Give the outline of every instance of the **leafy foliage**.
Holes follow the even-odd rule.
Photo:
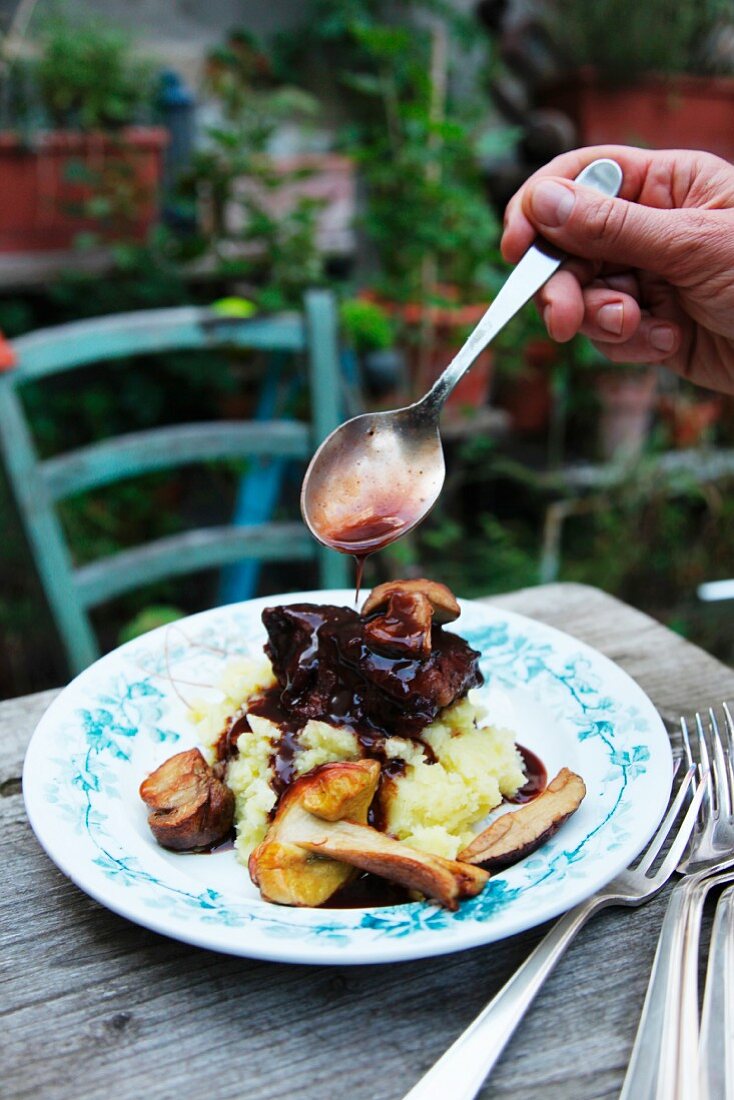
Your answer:
[[[627,83],[632,78],[651,72],[665,73],[706,72],[706,40],[719,24],[731,19],[731,3],[727,0],[648,0],[644,3],[632,0],[556,0],[550,9],[555,37],[565,47],[575,64],[593,65],[604,78]]]
[[[132,39],[127,32],[96,18],[72,19],[58,11],[43,21],[39,36],[41,51],[38,60],[30,65],[30,75],[37,85],[42,106],[54,128],[111,131],[135,121],[151,99],[152,66],[135,56]]]
[[[182,195],[204,216],[200,232],[188,242],[189,255],[213,259],[221,273],[245,278],[253,285],[252,295],[268,310],[299,305],[305,289],[320,283],[323,277],[323,260],[316,242],[317,219],[323,202],[299,191],[297,186],[312,174],[307,168],[285,169],[272,154],[271,145],[277,131],[285,122],[306,124],[317,112],[316,100],[298,88],[279,84],[271,70],[269,60],[252,37],[242,32],[231,34],[227,47],[213,52],[208,59],[206,84],[216,108],[217,120],[206,127],[203,146],[195,151],[190,168],[181,182]]]
[[[336,77],[338,93],[347,103],[349,120],[342,131],[342,147],[356,160],[366,187],[365,210],[360,225],[378,260],[377,287],[386,297],[398,301],[433,301],[442,299],[442,286],[449,283],[466,301],[496,286],[499,226],[484,193],[476,154],[489,106],[476,79],[454,96],[450,78],[454,58],[466,63],[473,24],[445,4],[424,1],[395,6],[376,0],[318,0],[312,6],[308,35],[298,43],[301,51],[319,57]],[[286,62],[292,67],[299,52],[291,42]],[[476,56],[470,62],[479,69]]]

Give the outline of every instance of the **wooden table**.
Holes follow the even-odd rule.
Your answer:
[[[513,972],[544,932],[541,927],[505,941],[455,955],[402,964],[333,968],[272,964],[220,955],[184,945],[138,927],[105,910],[66,880],[40,849],[25,819],[20,779],[23,754],[33,729],[55,691],[0,703],[0,773],[4,882],[0,898],[0,937],[3,980],[0,1034],[0,1094],[9,1098],[151,1100],[288,1100],[399,1100]],[[598,916],[582,933],[545,986],[481,1096],[578,1100],[617,1096],[630,1053],[668,890],[640,911],[611,910]],[[644,615],[592,588],[558,583],[494,598],[490,602],[565,629],[618,661],[649,694],[672,731],[679,715],[734,696],[734,672]]]

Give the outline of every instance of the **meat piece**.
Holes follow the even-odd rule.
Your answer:
[[[355,875],[355,868],[373,873],[411,889],[417,890],[450,909],[457,908],[459,899],[478,894],[488,879],[487,873],[475,867],[421,852],[391,838],[366,825],[367,813],[379,781],[380,767],[376,761],[363,760],[324,765],[296,781],[284,794],[265,840],[252,853],[249,864],[251,877],[267,900],[298,906],[323,904]]]
[[[232,827],[234,814],[234,794],[215,774],[198,749],[194,748],[174,755],[164,762],[141,783],[139,790],[140,796],[151,810],[148,823],[155,838],[163,847],[176,850],[193,850],[210,847],[225,839]]]
[[[375,645],[373,621],[347,608],[322,605],[299,604],[269,608],[263,612],[263,621],[268,633],[267,654],[274,668],[282,707],[291,717],[305,721],[311,718],[358,726],[389,735],[416,736],[437,716],[438,712],[483,682],[478,663],[479,654],[462,639],[434,624],[430,632],[430,653],[403,651],[388,654]]]
[[[460,860],[494,870],[511,865],[526,857],[552,836],[578,808],[587,792],[582,778],[564,767],[539,796],[519,809],[501,816],[471,842],[459,855]]]

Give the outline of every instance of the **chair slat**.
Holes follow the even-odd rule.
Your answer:
[[[306,343],[303,319],[297,314],[274,317],[233,318],[224,316],[211,309],[199,307],[182,307],[171,309],[116,314],[110,317],[70,323],[41,330],[13,340],[12,344],[18,363],[11,373],[15,382],[23,382],[97,362],[142,354],[159,353],[172,349],[186,350],[227,346],[295,352],[304,350]]]
[[[133,476],[196,462],[229,459],[241,459],[258,456],[280,456],[305,459],[311,451],[309,428],[305,423],[284,420],[263,422],[220,422],[179,425],[126,434],[60,455],[41,463],[40,471],[52,500],[58,500]]]
[[[316,545],[301,523],[280,523],[276,522],[249,528],[215,527],[195,530],[164,538],[96,561],[74,571],[73,584],[82,606],[91,607],[131,590],[171,576],[185,574],[232,563],[247,557],[268,561],[308,560],[316,556]]]

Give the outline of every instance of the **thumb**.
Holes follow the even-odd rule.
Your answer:
[[[686,211],[663,210],[605,196],[592,189],[564,179],[546,177],[528,184],[522,198],[523,212],[544,238],[570,254],[588,259],[644,269],[655,273],[669,275],[671,265],[679,264],[685,257],[689,258],[695,243],[686,227]]]

